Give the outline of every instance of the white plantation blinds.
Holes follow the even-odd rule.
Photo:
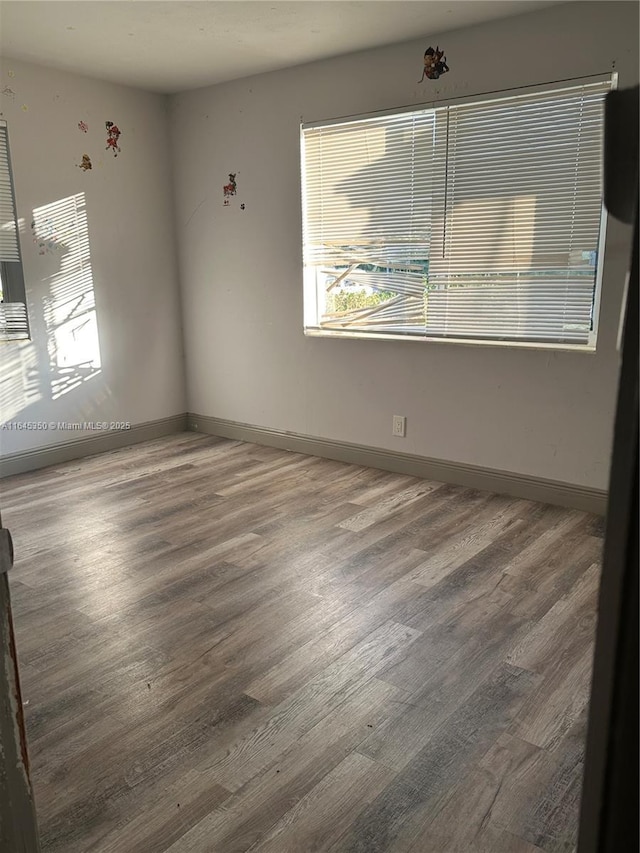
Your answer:
[[[0,123],[0,339],[28,338],[28,326],[23,277],[10,162],[7,130],[6,125]]]
[[[594,346],[595,340],[595,306],[602,211],[601,169],[604,96],[611,86],[611,80],[536,93],[303,129],[305,278],[307,297],[313,281],[316,311],[306,313],[307,331],[318,331]]]
[[[423,254],[430,241],[434,138],[434,112],[429,111],[354,122],[306,130],[304,135],[305,163],[306,234],[310,261],[323,264],[346,260],[386,261],[389,256],[418,250]]]
[[[20,257],[14,207],[14,201],[9,164],[9,158],[8,143],[6,127],[0,126],[0,261],[19,261]]]
[[[303,130],[305,264],[315,275],[318,289],[327,289],[321,325],[326,328],[344,328],[350,326],[373,331],[403,330],[421,322],[424,293],[424,273],[431,242],[435,141],[435,113],[430,110],[356,121]]]
[[[445,175],[442,246],[431,255],[426,330],[428,335],[588,344],[591,337],[602,202],[601,176],[604,84],[593,84],[567,90],[448,108],[448,162]]]

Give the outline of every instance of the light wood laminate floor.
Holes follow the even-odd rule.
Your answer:
[[[17,554],[11,584],[35,789],[44,853],[450,853],[565,853],[575,846],[602,537],[601,520],[583,513],[244,443],[185,433],[6,480],[0,484],[4,521],[13,531]]]

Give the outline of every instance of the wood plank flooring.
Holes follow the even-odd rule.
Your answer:
[[[582,513],[254,445],[185,433],[0,482],[3,519],[13,532],[17,555],[11,585],[35,790],[44,853],[541,853],[569,853],[575,846],[602,538],[599,520]]]

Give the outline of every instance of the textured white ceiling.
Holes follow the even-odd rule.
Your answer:
[[[23,60],[154,91],[171,93],[422,36],[428,38],[444,31],[529,11],[555,3],[524,0],[490,2],[457,0],[371,0],[362,3],[345,0],[305,0],[297,2],[229,0],[225,2],[177,0],[23,0],[2,0],[0,7],[0,52],[6,57]]]

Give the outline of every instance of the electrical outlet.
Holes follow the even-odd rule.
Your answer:
[[[406,433],[406,416],[393,415],[392,432],[393,435],[399,437],[405,437]]]

